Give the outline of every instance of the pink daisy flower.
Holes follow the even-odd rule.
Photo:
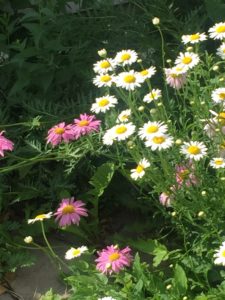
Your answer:
[[[82,206],[85,206],[85,203],[79,200],[74,201],[74,197],[71,198],[62,199],[62,200],[59,207],[55,213],[54,214],[56,217],[56,221],[59,221],[59,226],[64,227],[73,224],[79,225],[81,215],[82,216],[88,216],[87,211],[88,210]]]
[[[101,272],[107,274],[107,273],[112,274],[113,272],[117,273],[126,266],[130,266],[132,259],[132,255],[130,254],[131,250],[129,247],[127,247],[121,250],[116,246],[111,245],[102,250],[97,252],[99,256],[95,261],[97,262],[96,268]]]
[[[74,119],[74,123],[75,123],[74,127],[74,131],[76,138],[77,139],[84,135],[88,134],[94,131],[98,131],[101,122],[100,120],[96,120],[96,117],[93,115],[87,115],[86,113],[84,114],[80,114],[80,118],[78,119]]]
[[[0,156],[4,157],[4,152],[5,150],[10,151],[12,151],[14,147],[14,143],[8,139],[3,136],[4,131],[1,131],[0,134]]]
[[[197,178],[194,174],[193,171],[193,167],[191,163],[189,163],[189,164],[185,166],[186,165],[177,165],[176,168],[176,181],[177,183],[180,188],[183,183],[188,187],[190,187],[192,185],[196,185],[198,182]]]
[[[63,123],[60,123],[51,128],[48,132],[47,141],[47,143],[51,143],[53,147],[59,144],[63,141],[67,143],[71,140],[74,140],[75,138],[74,130],[74,126],[70,124],[69,125],[65,125],[65,122],[61,122]]]

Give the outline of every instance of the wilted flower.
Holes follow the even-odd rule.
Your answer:
[[[180,187],[183,183],[184,184],[189,187],[189,186],[194,185],[196,185],[198,182],[197,177],[194,175],[193,171],[193,166],[191,163],[187,165],[177,165],[176,168],[176,181]]]
[[[62,199],[62,200],[59,207],[55,213],[54,214],[56,217],[56,221],[59,221],[59,226],[63,227],[72,225],[73,224],[79,225],[81,215],[82,216],[88,216],[86,207],[84,209],[85,203],[79,200],[74,201],[74,197],[70,198]]]
[[[101,272],[107,274],[107,273],[112,274],[113,272],[117,273],[122,269],[125,267],[130,266],[132,259],[131,252],[131,248],[127,247],[121,250],[116,246],[111,245],[102,250],[97,252],[99,257],[95,260],[97,264],[96,268]]]
[[[159,199],[160,203],[164,206],[169,207],[171,206],[171,199],[172,201],[171,196],[169,193],[164,192],[160,194]]]
[[[176,89],[179,89],[185,84],[186,80],[186,73],[187,69],[181,66],[174,66],[176,67],[169,68],[165,68],[166,81],[168,85]]]

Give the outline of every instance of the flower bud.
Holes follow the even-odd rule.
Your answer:
[[[181,139],[177,139],[175,142],[175,144],[179,145],[182,144],[182,140]]]
[[[185,296],[181,299],[183,300],[187,300],[188,299],[187,296]]]
[[[202,196],[206,196],[207,192],[206,191],[202,191],[201,194]]]
[[[200,103],[201,105],[205,105],[205,101],[201,101]]]
[[[186,49],[188,52],[192,52],[193,51],[193,47],[189,46],[191,47],[187,47]]]
[[[140,112],[144,111],[145,107],[144,109],[144,106],[140,106],[139,108],[138,106],[138,111],[140,111]]]
[[[159,103],[157,103],[158,108],[159,107],[163,105],[160,101]]]
[[[219,178],[223,181],[225,181],[225,177],[223,177]]]
[[[192,106],[195,102],[194,101],[190,101],[190,103]]]
[[[171,59],[167,59],[166,61],[168,64],[172,62],[172,60]]]
[[[152,108],[151,110],[150,108],[150,113],[153,114],[154,114],[158,111],[154,108]]]
[[[166,288],[167,290],[171,289],[172,285],[170,284],[166,286]]]
[[[176,216],[176,212],[174,210],[171,214],[172,217],[175,217]]]
[[[30,236],[28,236],[24,238],[24,242],[28,244],[32,243],[33,242],[33,238]]]
[[[204,216],[206,214],[202,211],[198,212],[198,217],[200,217],[200,218]]]
[[[160,19],[156,17],[155,16],[152,20],[153,25],[157,25],[156,26],[160,24]]]
[[[98,55],[103,58],[105,58],[107,56],[107,52],[106,49],[102,49],[98,51]]]
[[[218,71],[219,70],[219,66],[215,65],[215,67],[214,65],[212,69],[214,70],[212,71]]]
[[[224,81],[224,77],[222,77],[218,80],[221,82]]]
[[[138,59],[137,62],[138,63],[142,63],[142,59]]]

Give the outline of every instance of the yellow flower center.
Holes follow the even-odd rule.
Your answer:
[[[222,126],[225,126],[225,112],[220,112],[218,115],[218,120]]]
[[[102,75],[104,76],[101,76],[100,80],[103,82],[109,82],[111,80],[111,76],[107,75]]]
[[[223,163],[223,159],[218,159],[213,162],[217,165],[222,165]]]
[[[144,168],[142,165],[138,165],[136,168],[136,172],[139,173],[141,173],[144,169]]]
[[[104,107],[109,104],[109,100],[105,98],[105,99],[100,100],[98,103],[98,104],[100,107]]]
[[[120,254],[116,252],[110,255],[109,256],[109,260],[112,262],[118,260],[120,258]]]
[[[122,53],[121,60],[121,61],[125,61],[130,59],[131,57],[132,56],[128,53],[124,53],[123,55]]]
[[[46,218],[46,215],[45,214],[42,214],[38,215],[34,218],[40,220],[41,220]]]
[[[100,67],[104,69],[106,69],[110,67],[111,66],[109,62],[107,61],[103,61],[100,63]]]
[[[78,126],[82,127],[87,126],[89,125],[89,121],[87,120],[81,120],[78,124]]]
[[[152,141],[156,144],[163,144],[161,143],[165,142],[165,138],[161,136],[162,137],[153,137]]]
[[[179,75],[175,73],[171,73],[170,76],[173,78],[178,78],[179,76]]]
[[[57,134],[62,134],[66,131],[65,130],[64,128],[57,127],[59,128],[57,128],[53,131]]]
[[[127,127],[122,125],[123,126],[121,126],[116,129],[116,133],[118,134],[122,134],[126,132],[127,131]]]
[[[225,100],[225,93],[223,92],[221,93],[218,94],[218,95],[220,99],[221,100],[223,100],[221,101]]]
[[[221,25],[217,27],[216,30],[217,33],[225,33],[225,25]]]
[[[190,36],[190,40],[192,41],[197,40],[201,37],[200,36],[199,34],[194,34]]]
[[[147,71],[146,69],[142,71],[139,73],[143,76],[144,76],[148,75],[149,71],[148,73],[148,69]]]
[[[62,209],[62,213],[63,215],[68,214],[74,213],[76,209],[75,208],[73,205],[67,205]]]
[[[124,115],[120,117],[122,121],[124,121],[128,120],[129,116],[128,115]]]
[[[190,64],[192,62],[192,58],[190,57],[184,57],[182,60],[183,63],[186,64]]]
[[[157,93],[156,92],[152,92],[151,94],[150,92],[150,98],[153,99],[157,97]]]
[[[196,155],[200,153],[200,148],[196,146],[189,146],[187,150],[190,154]]]
[[[126,75],[124,78],[124,82],[127,83],[133,83],[137,80],[136,79],[134,75]]]
[[[154,133],[158,131],[159,130],[158,126],[154,125],[152,125],[147,128],[147,133]]]
[[[225,48],[221,50],[223,51],[221,52],[225,53]]]
[[[74,249],[72,253],[74,257],[75,256],[79,256],[77,255],[81,254],[81,251],[78,249]]]

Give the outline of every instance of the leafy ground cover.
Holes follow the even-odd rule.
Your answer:
[[[0,81],[2,108],[0,113],[1,131],[0,137],[1,173],[0,223],[1,237],[1,275],[3,279],[6,272],[32,263],[32,257],[26,252],[26,248],[41,247],[54,261],[66,283],[70,286],[69,299],[197,299],[223,299],[225,294],[224,279],[224,175],[225,93],[224,80],[225,24],[221,14],[225,5],[216,0],[211,14],[212,2],[193,2],[190,10],[178,1],[129,1],[123,4],[115,5],[101,1],[91,3],[79,1],[80,10],[72,13],[65,12],[65,1],[25,1],[18,6],[8,2],[1,17],[1,63]],[[79,238],[80,243],[68,249],[63,260],[56,255],[47,237],[57,230],[72,233]],[[51,290],[43,299],[61,299]]]

